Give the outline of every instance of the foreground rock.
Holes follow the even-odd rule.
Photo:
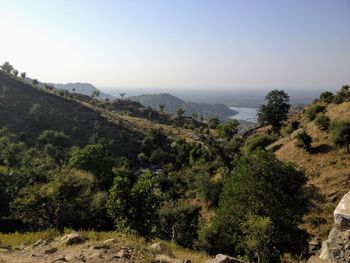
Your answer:
[[[158,242],[148,246],[140,246],[139,244],[134,247],[130,246],[126,246],[120,240],[112,239],[91,242],[77,233],[73,233],[53,240],[39,240],[30,245],[22,244],[18,248],[14,248],[4,245],[0,245],[0,262],[13,263],[59,263],[63,262],[86,263],[140,263],[144,262],[163,263],[192,263],[187,259],[182,259],[176,258],[173,252],[167,244]]]
[[[215,258],[207,260],[205,263],[245,263],[247,262],[231,257],[230,257],[226,255],[221,254],[217,254]]]
[[[327,240],[322,243],[322,247],[318,257],[314,256],[309,259],[308,263],[336,262],[339,263],[350,263],[350,192],[348,192],[342,199],[339,203],[334,212],[334,216],[335,224],[333,228],[330,232]]]

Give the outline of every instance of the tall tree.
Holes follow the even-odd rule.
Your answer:
[[[275,132],[279,132],[282,122],[286,120],[287,118],[290,107],[289,100],[289,95],[285,91],[281,90],[273,90],[266,95],[265,99],[268,103],[266,105],[262,105],[258,114],[258,118],[261,125],[270,124]]]
[[[124,99],[124,96],[127,94],[125,93],[119,93],[122,99]]]

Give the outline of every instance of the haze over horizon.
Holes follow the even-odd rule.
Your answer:
[[[210,90],[214,88],[227,89],[301,88],[330,87],[339,88],[342,84],[350,84],[350,2],[345,0],[332,1],[320,0],[300,1],[231,1],[227,0],[213,1],[205,0],[155,1],[81,1],[56,0],[48,1],[41,0],[35,1],[10,1],[0,0],[0,29],[2,33],[0,62],[8,61],[21,71],[26,71],[28,75],[44,82],[64,83],[69,82],[88,82],[98,87],[123,87],[131,89],[135,87],[163,88],[167,90],[188,88],[196,90],[204,87]]]

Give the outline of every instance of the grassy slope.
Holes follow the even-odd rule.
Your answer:
[[[312,195],[313,206],[310,212],[305,218],[305,222],[304,226],[310,233],[322,238],[326,237],[333,224],[333,212],[335,207],[345,193],[349,191],[350,187],[350,156],[345,149],[336,149],[329,140],[328,135],[326,131],[320,131],[313,123],[308,121],[302,112],[292,114],[289,120],[296,119],[300,120],[303,126],[313,139],[312,148],[311,152],[309,153],[295,146],[296,140],[293,138],[297,131],[292,134],[291,139],[287,138],[283,138],[272,145],[277,148],[276,154],[279,159],[291,162],[301,169],[304,170],[308,178],[308,183],[312,190]],[[327,108],[326,114],[332,120],[346,120],[350,121],[350,102],[346,102],[338,105],[330,104]]]
[[[34,140],[43,130],[49,129],[62,131],[71,138],[72,142],[77,145],[85,145],[93,134],[97,134],[101,137],[113,139],[115,149],[125,155],[133,155],[138,151],[141,137],[138,132],[122,125],[115,123],[109,121],[98,112],[76,101],[58,96],[31,86],[0,72],[0,127],[6,126],[11,130],[18,132],[24,132],[29,142]]]

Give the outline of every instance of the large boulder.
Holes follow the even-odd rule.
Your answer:
[[[348,192],[341,200],[337,206],[334,212],[334,216],[335,224],[341,230],[345,230],[350,228],[350,192]]]
[[[339,203],[334,212],[334,216],[335,224],[333,228],[330,232],[327,240],[323,242],[319,257],[314,256],[309,259],[308,263],[329,262],[346,263],[350,263],[350,192],[348,192],[342,199]]]

